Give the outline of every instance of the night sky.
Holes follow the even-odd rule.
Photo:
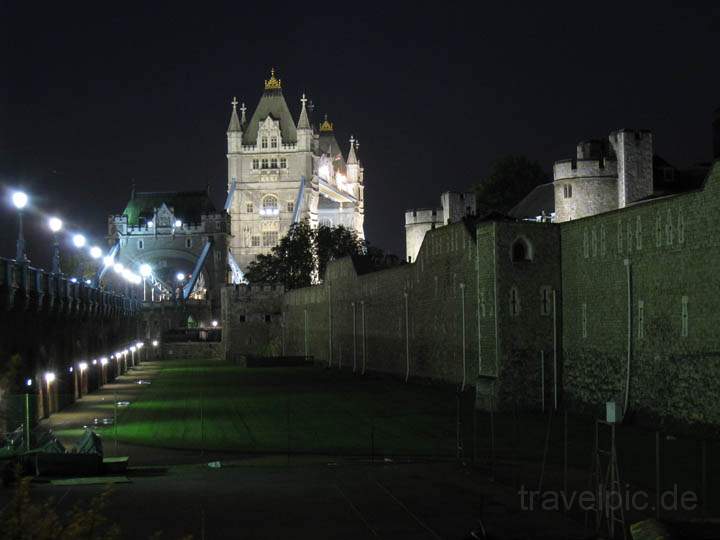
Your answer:
[[[116,4],[96,4],[92,10],[74,11],[70,3],[56,3],[55,13],[38,3],[0,2],[0,37],[3,78],[0,84],[0,183],[6,188],[21,186],[29,191],[35,204],[103,239],[108,214],[123,210],[134,179],[138,190],[202,190],[209,182],[216,205],[224,203],[226,184],[225,134],[234,94],[253,111],[271,67],[275,67],[292,113],[297,118],[300,94],[305,91],[315,104],[316,115],[327,113],[345,153],[351,133],[361,141],[359,156],[366,170],[366,235],[372,243],[402,255],[404,251],[403,213],[408,208],[438,206],[440,191],[469,189],[495,158],[514,152],[540,161],[550,176],[554,160],[571,157],[578,140],[604,136],[619,127],[651,128],[656,135],[656,152],[675,165],[683,166],[711,159],[711,114],[720,103],[720,9],[665,3],[551,3],[476,5],[476,11],[411,17],[382,13],[367,17],[326,17],[275,10],[271,15],[253,16],[245,3],[235,2],[201,12],[201,4],[187,13],[170,6],[124,16]],[[37,216],[29,215],[29,255],[34,264],[47,265],[50,239]],[[14,257],[15,217],[6,196],[0,210],[0,255]]]

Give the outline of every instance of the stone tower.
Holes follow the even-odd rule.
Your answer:
[[[593,140],[582,142],[577,145],[575,158],[557,161],[554,165],[555,221],[562,222],[581,218],[621,208],[652,194],[653,190],[653,140],[651,131],[643,130],[621,129],[610,134],[608,140]]]
[[[326,118],[317,129],[313,124],[304,94],[301,100],[301,109],[296,124],[283,95],[281,82],[272,70],[270,79],[265,81],[263,94],[252,116],[247,121],[245,105],[241,107],[239,117],[235,98],[227,133],[229,211],[231,218],[231,253],[243,271],[258,254],[269,252],[294,222],[307,219],[314,228],[319,224],[342,225],[353,229],[364,239],[364,170],[357,157],[358,142],[352,138],[346,161],[334,134],[334,125]]]

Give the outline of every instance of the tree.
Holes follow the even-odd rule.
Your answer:
[[[509,155],[495,160],[491,165],[490,173],[476,184],[477,206],[478,214],[494,210],[500,212],[506,213],[526,196],[535,187],[548,181],[548,176],[543,170],[539,163],[521,155]]]
[[[286,289],[294,289],[308,286],[312,284],[314,276],[323,276],[329,262],[343,257],[363,254],[365,249],[364,244],[355,231],[342,226],[333,227],[321,226],[313,230],[306,220],[293,225],[277,246],[273,247],[269,254],[260,254],[250,263],[245,275],[246,279],[252,283],[282,283]]]

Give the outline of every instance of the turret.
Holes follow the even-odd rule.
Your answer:
[[[360,181],[359,175],[359,171],[360,167],[357,158],[355,148],[355,140],[353,136],[350,136],[350,147],[346,164],[347,166],[347,175],[349,182],[355,183]]]
[[[302,106],[297,126],[297,134],[298,148],[299,150],[310,151],[312,145],[313,135],[311,126],[306,108],[307,99],[304,92],[301,99]]]
[[[242,149],[242,125],[237,113],[237,106],[238,102],[235,96],[231,102],[232,106],[231,118],[228,126],[227,135],[228,181],[228,185],[232,184],[233,179],[239,179],[239,155]],[[243,105],[243,118],[244,116],[244,103]]]
[[[653,140],[652,133],[648,130],[641,130],[623,129],[612,133],[609,137],[617,158],[617,173],[618,177],[617,188],[618,195],[617,200],[619,209],[629,204],[649,196],[653,193]]]

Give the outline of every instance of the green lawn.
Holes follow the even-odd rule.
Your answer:
[[[244,368],[215,361],[164,361],[162,370],[129,407],[118,411],[117,439],[124,442],[163,447],[262,452],[297,452],[369,455],[373,446],[377,455],[408,455],[451,456],[455,454],[455,394],[451,388],[404,384],[398,381],[372,376],[361,377],[351,373],[314,367],[294,368]],[[115,437],[115,427],[107,427],[99,430],[107,440]]]

